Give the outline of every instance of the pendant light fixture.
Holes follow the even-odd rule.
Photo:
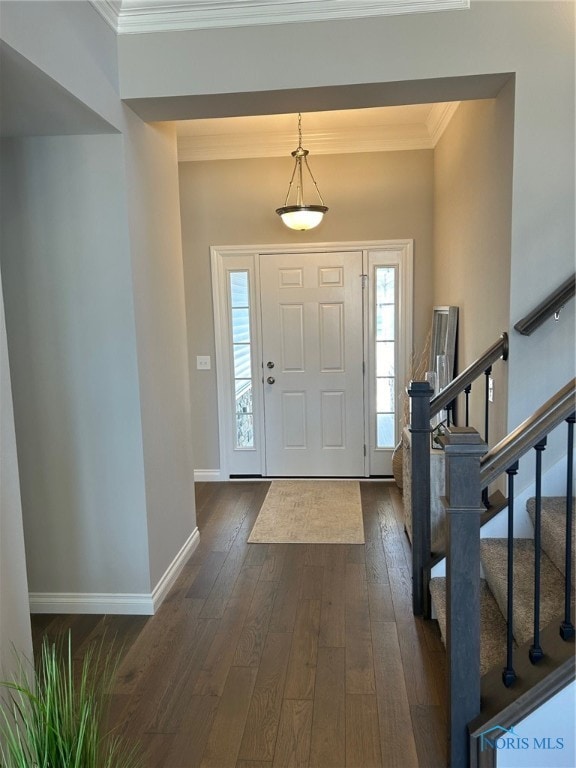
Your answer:
[[[310,152],[302,147],[301,113],[298,113],[298,131],[299,143],[297,149],[290,154],[295,158],[295,162],[284,205],[276,210],[286,226],[292,229],[304,231],[316,227],[322,220],[328,209],[325,205],[313,175],[309,166],[307,157]],[[320,201],[320,205],[307,205],[304,201],[303,178],[303,162],[314,185]],[[289,199],[295,182],[296,186],[295,191],[295,204],[289,204]]]

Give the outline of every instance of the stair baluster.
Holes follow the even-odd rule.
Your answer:
[[[514,529],[514,478],[518,471],[519,462],[517,461],[506,470],[508,477],[508,511],[507,570],[507,636],[506,665],[502,673],[502,681],[506,687],[510,687],[516,679],[516,674],[513,665],[513,575]]]
[[[566,518],[566,539],[565,562],[565,616],[560,628],[560,634],[563,640],[569,640],[575,637],[575,629],[571,617],[572,559],[572,548],[573,504],[573,472],[574,450],[574,425],[576,418],[576,413],[574,413],[567,419],[568,429],[567,462]]]
[[[464,390],[465,396],[465,425],[466,427],[470,426],[470,420],[469,403],[472,386],[471,384],[467,385]]]
[[[492,373],[492,368],[491,366],[484,371],[485,379],[485,403],[484,426],[484,441],[489,445],[489,399],[490,377]]]
[[[536,454],[535,497],[534,547],[534,630],[533,643],[529,650],[529,657],[531,662],[535,664],[543,658],[544,654],[540,644],[540,599],[541,577],[541,517],[542,495],[541,490],[542,468],[542,454],[546,447],[547,441],[546,436],[534,447]]]
[[[491,366],[484,371],[485,379],[485,402],[484,425],[484,440],[488,446],[489,443],[489,399],[490,377],[492,373],[492,368]],[[487,486],[482,492],[482,501],[485,507],[489,508],[489,490]]]

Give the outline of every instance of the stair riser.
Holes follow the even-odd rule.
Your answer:
[[[548,556],[560,572],[565,576],[566,538],[566,499],[562,497],[543,497],[541,511],[541,543],[542,549]],[[576,561],[576,525],[573,521],[572,530],[572,544],[571,549],[572,571],[572,582],[573,590],[576,586],[576,572],[574,568]],[[533,525],[535,521],[535,499],[531,498],[527,504],[527,510]],[[573,502],[573,519],[575,510]]]
[[[519,645],[527,642],[533,637],[534,613],[534,552],[533,541],[528,539],[516,539],[514,543],[514,608],[513,613],[514,637]],[[482,539],[481,544],[481,560],[486,580],[504,617],[507,615],[507,543],[505,539]],[[564,597],[564,581],[561,574],[546,554],[541,554],[541,578],[540,629],[555,620],[563,613]]]

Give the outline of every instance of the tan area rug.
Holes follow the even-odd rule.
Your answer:
[[[313,543],[360,544],[364,543],[364,536],[359,483],[355,481],[303,481],[288,480],[272,482],[249,538],[249,543]]]

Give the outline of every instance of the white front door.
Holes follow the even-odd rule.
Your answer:
[[[264,396],[265,467],[267,476],[359,476],[364,474],[364,415],[362,251],[309,253],[260,254],[261,319]]]

